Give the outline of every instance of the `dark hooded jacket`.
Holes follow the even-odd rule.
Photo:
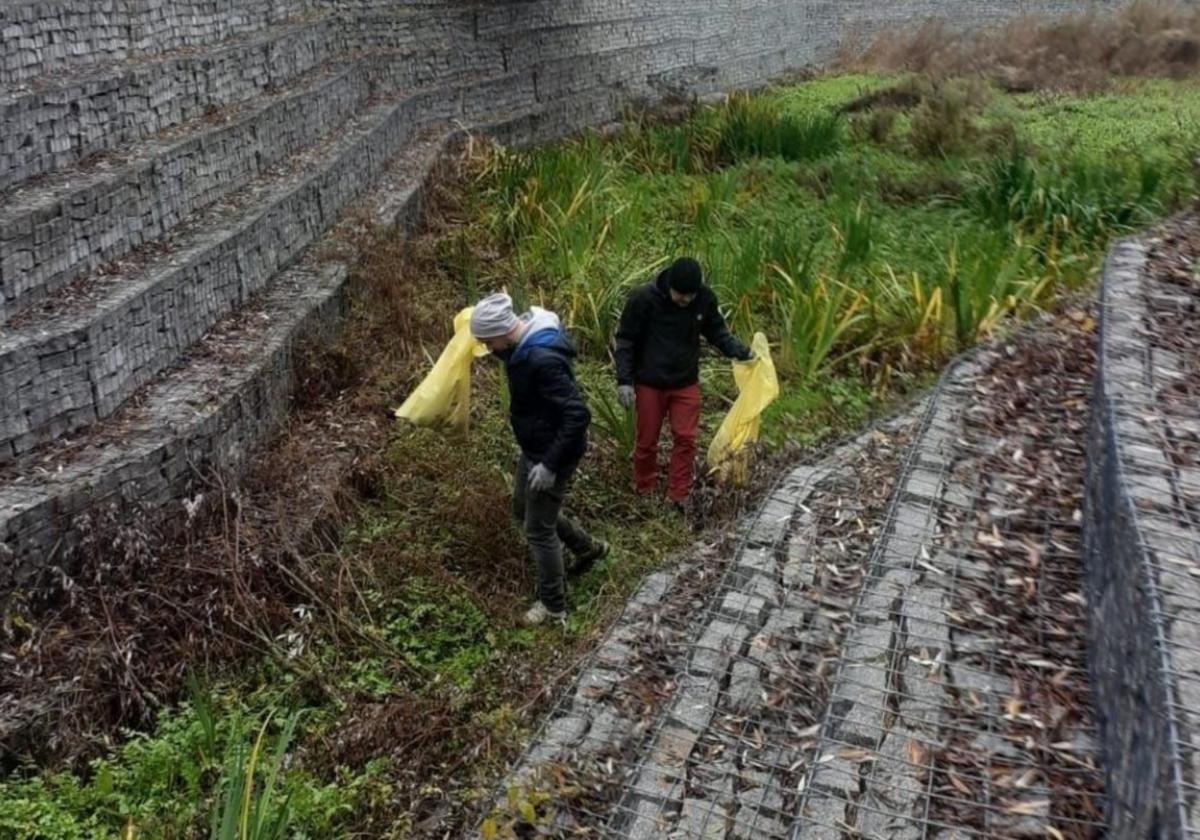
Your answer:
[[[695,384],[699,379],[700,340],[702,336],[726,357],[741,360],[750,358],[750,350],[730,332],[719,310],[716,296],[708,286],[702,286],[693,301],[686,307],[680,307],[671,299],[665,270],[655,280],[630,292],[616,335],[615,359],[618,385],[640,384],[669,391]]]
[[[576,352],[567,334],[559,327],[540,328],[535,327],[505,360],[510,397],[510,421],[516,439],[523,453],[535,463],[541,463],[558,475],[572,471],[585,453],[591,415],[579,391],[571,365]]]

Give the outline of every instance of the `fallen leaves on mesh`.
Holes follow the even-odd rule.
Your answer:
[[[1085,460],[1085,426],[1078,416],[1090,396],[1094,354],[1091,315],[1070,308],[1034,333],[1022,331],[995,355],[974,384],[974,410],[967,413],[964,443],[978,456],[961,463],[957,479],[975,487],[976,506],[952,517],[959,526],[970,525],[968,541],[958,542],[953,526],[943,533],[944,549],[978,562],[979,575],[958,581],[950,609],[952,655],[949,668],[965,667],[986,676],[988,691],[961,690],[936,761],[931,819],[995,836],[1097,837],[1103,816],[1103,781],[1093,740],[1094,723],[1086,674],[1086,643],[1079,516]],[[1079,753],[1066,753],[1054,747],[1062,742],[1081,746]]]
[[[551,824],[563,836],[592,836],[610,830],[630,806],[629,787],[641,768],[658,760],[677,760],[686,785],[702,793],[726,782],[728,772],[753,774],[758,783],[780,792],[784,811],[797,805],[807,769],[816,761],[821,718],[830,694],[828,663],[834,661],[848,625],[850,605],[866,577],[862,564],[882,527],[886,505],[910,431],[894,437],[880,435],[836,475],[819,484],[806,506],[807,525],[793,520],[791,533],[811,549],[812,575],[799,585],[799,601],[807,604],[803,626],[758,635],[749,643],[752,651],[771,666],[762,669],[762,694],[767,698],[760,711],[747,717],[729,706],[729,698],[719,696],[707,728],[676,743],[662,732],[665,713],[688,669],[688,660],[710,606],[719,598],[726,566],[734,558],[733,545],[714,546],[692,565],[685,565],[650,617],[622,630],[622,639],[635,653],[614,686],[594,695],[634,724],[631,735],[606,745],[586,744],[556,758],[541,769],[542,791],[556,796],[555,807],[536,810],[537,830]],[[495,826],[535,831],[530,819],[501,802],[491,816]],[[553,778],[572,779],[573,796],[564,796]],[[571,714],[565,705],[558,713]]]

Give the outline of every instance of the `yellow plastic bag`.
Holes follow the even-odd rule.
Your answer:
[[[739,483],[745,480],[747,469],[746,459],[740,456],[744,447],[758,439],[762,413],[779,394],[776,372],[766,338],[761,332],[754,335],[751,348],[756,358],[751,362],[734,362],[733,371],[739,395],[717,431],[708,451],[708,465],[724,479],[731,477]]]
[[[423,426],[445,425],[465,432],[468,426],[470,402],[470,376],[472,360],[488,353],[487,348],[470,335],[469,322],[473,307],[468,307],[459,312],[454,320],[454,336],[448,343],[429,373],[395,413],[396,417]]]

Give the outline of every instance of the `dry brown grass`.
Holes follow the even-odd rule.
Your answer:
[[[383,483],[386,449],[396,397],[425,367],[424,347],[444,343],[453,285],[431,257],[440,229],[454,221],[460,172],[450,166],[435,177],[422,234],[407,240],[393,235],[355,242],[369,255],[355,267],[351,282],[351,309],[340,337],[332,346],[301,348],[297,353],[293,410],[287,426],[239,481],[207,473],[190,515],[178,504],[156,513],[96,509],[88,515],[83,543],[64,566],[70,575],[54,573],[0,604],[0,650],[9,666],[0,670],[0,768],[24,755],[51,764],[81,761],[103,750],[119,728],[150,726],[158,706],[181,693],[188,670],[220,670],[241,659],[276,655],[275,635],[290,622],[292,605],[317,603],[331,620],[323,632],[352,643],[364,641],[354,619],[359,579],[374,574],[371,557],[343,558],[337,549],[340,532]]]
[[[1105,88],[1114,77],[1187,77],[1200,71],[1200,7],[1180,3],[1143,1],[1131,4],[1114,13],[1086,12],[1054,19],[1025,15],[966,35],[942,20],[932,20],[910,33],[884,33],[864,47],[850,38],[839,51],[839,69],[850,71],[912,72],[938,78],[983,74],[1010,91],[1054,90],[1087,93]]]

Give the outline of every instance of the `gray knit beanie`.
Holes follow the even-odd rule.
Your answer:
[[[518,319],[514,312],[511,297],[503,293],[495,293],[481,300],[475,305],[470,320],[470,329],[473,337],[480,340],[500,337],[508,334],[517,323]]]

